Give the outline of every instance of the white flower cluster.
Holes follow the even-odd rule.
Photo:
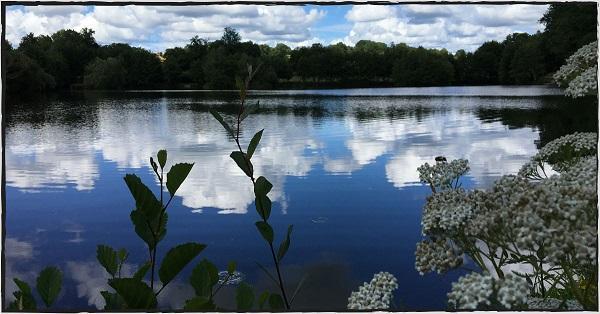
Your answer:
[[[561,67],[553,76],[554,79],[559,86],[566,87],[566,94],[574,98],[579,97],[593,93],[597,93],[597,41],[596,41],[582,47],[578,50],[566,60],[566,64]]]
[[[455,234],[461,230],[465,222],[469,220],[474,214],[474,207],[470,202],[466,202],[467,194],[464,189],[457,189],[455,190],[447,190],[432,194],[428,199],[423,211],[422,221],[421,222],[423,235],[430,234]]]
[[[542,298],[530,297],[527,301],[527,306],[529,310],[560,310],[560,307],[563,301],[553,298],[545,298],[547,299]],[[565,303],[566,310],[573,311],[582,311],[583,307],[577,301],[573,300],[567,300]]]
[[[493,277],[487,273],[483,274],[473,272],[461,277],[460,277],[458,281],[453,283],[452,286],[451,292],[448,293],[448,302],[451,308],[458,309],[468,309],[472,310],[476,309],[482,305],[491,305],[491,300],[490,299],[493,293]]]
[[[519,176],[503,176],[488,192],[479,192],[479,197],[468,197],[465,201],[475,201],[479,198],[480,207],[472,218],[465,223],[464,233],[475,238],[484,239],[509,246],[514,241],[519,248],[536,252],[543,244],[548,261],[556,263],[563,257],[571,256],[585,264],[595,263],[597,251],[596,239],[597,231],[595,224],[597,220],[596,197],[596,171],[597,167],[595,157],[586,157],[558,176],[553,176],[548,179],[535,183]]]
[[[532,157],[531,162],[523,166],[518,175],[529,178],[535,178],[535,174],[538,173],[537,168],[543,161],[553,166],[554,170],[561,172],[568,168],[580,158],[590,156],[596,155],[597,149],[598,137],[596,133],[590,132],[576,132],[558,138],[548,143],[540,149],[538,153]]]
[[[422,275],[427,272],[437,271],[440,274],[459,266],[463,263],[462,253],[459,248],[454,248],[448,240],[444,239],[438,239],[430,241],[426,240],[418,243],[415,254],[416,258],[415,263],[416,270]]]
[[[353,291],[348,300],[348,309],[355,310],[377,310],[388,309],[392,300],[394,290],[398,289],[398,283],[396,278],[391,274],[387,272],[380,272],[375,274],[373,278],[369,283],[365,282],[362,286],[360,286],[358,291]]]
[[[598,69],[597,65],[589,68],[584,71],[578,76],[569,82],[568,86],[565,90],[565,94],[570,97],[575,98],[582,97],[588,95],[597,94],[598,91],[597,86],[597,77]]]
[[[507,309],[511,309],[516,305],[522,305],[527,303],[527,297],[529,293],[529,286],[524,278],[515,275],[509,272],[502,280],[495,280],[495,284],[497,289],[496,299]]]
[[[449,163],[444,161],[433,165],[426,163],[417,168],[421,182],[430,184],[433,188],[440,187],[441,189],[452,188],[453,181],[456,186],[458,178],[470,170],[467,159],[456,159],[458,160],[453,160]]]
[[[487,273],[482,274],[473,272],[460,278],[457,282],[453,283],[451,291],[448,295],[448,302],[451,307],[455,309],[475,310],[476,309],[485,309],[489,307],[493,304],[498,303],[505,309],[512,309],[524,306],[527,302],[527,298],[529,291],[528,283],[522,278],[512,274],[508,274],[502,279],[496,279]]]

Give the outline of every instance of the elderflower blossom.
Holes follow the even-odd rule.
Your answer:
[[[380,272],[375,274],[373,278],[369,283],[365,282],[362,286],[359,287],[358,291],[353,291],[348,300],[348,309],[357,310],[374,310],[389,309],[393,295],[392,294],[398,287],[397,279],[391,274],[387,272]]]
[[[465,222],[471,218],[474,214],[475,209],[467,200],[467,193],[461,188],[456,190],[448,190],[441,192],[432,194],[428,199],[423,211],[422,222],[422,231],[424,235],[433,233],[442,234],[455,234],[461,229]]]
[[[441,162],[434,165],[430,165],[426,163],[417,168],[421,182],[430,184],[432,188],[439,187],[442,189],[452,187],[452,183],[456,180],[455,186],[457,183],[457,179],[469,171],[468,161],[465,159],[457,159],[450,162]]]
[[[502,280],[496,280],[495,283],[499,286],[497,292],[497,298],[500,303],[507,309],[511,309],[516,305],[521,305],[526,304],[529,291],[529,287],[525,279],[517,276],[509,272]]]
[[[597,74],[598,70],[597,65],[592,67],[591,67],[584,71],[578,76],[569,82],[568,86],[565,90],[565,94],[573,98],[583,97],[583,96],[595,94],[597,93]]]
[[[561,67],[553,76],[554,79],[557,84],[562,87],[566,87],[565,94],[574,98],[583,96],[597,91],[597,42],[593,42],[580,48],[566,60],[566,64]]]
[[[493,277],[487,273],[483,274],[473,272],[459,278],[458,281],[453,283],[451,291],[447,294],[448,298],[448,302],[451,307],[457,309],[469,309],[473,310],[478,308],[482,304],[487,305],[491,304],[490,298],[493,292]]]
[[[597,147],[598,137],[596,133],[588,132],[576,132],[558,138],[548,143],[540,149],[538,153],[532,157],[530,163],[523,166],[518,175],[529,178],[536,178],[536,173],[539,174],[536,167],[543,162],[546,162],[553,166],[553,169],[560,172],[568,168],[572,163],[577,161],[580,157],[593,156],[597,153]]]
[[[461,309],[474,310],[480,308],[488,308],[494,301],[499,303],[506,309],[512,309],[520,307],[526,304],[529,291],[528,283],[524,279],[513,274],[508,274],[502,279],[498,279],[493,277],[488,273],[479,274],[474,272],[461,277],[458,281],[453,283],[451,291],[448,295],[448,302],[451,307],[457,309]]]
[[[416,258],[415,261],[415,266],[417,270],[422,275],[427,272],[437,271],[438,274],[444,273],[463,264],[462,252],[459,249],[455,248],[445,239],[438,239],[431,241],[423,241],[418,243],[415,253]]]

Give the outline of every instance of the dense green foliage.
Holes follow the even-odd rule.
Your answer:
[[[451,53],[443,49],[428,49],[421,47],[410,47],[405,44],[388,44],[361,39],[354,47],[339,43],[326,46],[320,44],[292,49],[282,43],[272,47],[243,40],[234,29],[227,27],[221,39],[210,42],[195,35],[184,47],[170,48],[160,54],[121,43],[98,45],[91,30],[85,28],[81,31],[61,30],[49,36],[28,34],[14,50],[6,41],[8,92],[15,93],[41,92],[55,88],[124,89],[181,88],[235,89],[235,77],[245,74],[247,64],[262,64],[261,70],[253,80],[255,89],[321,87],[420,86],[515,84],[551,83],[550,75],[562,65],[565,59],[583,45],[596,40],[596,6],[592,3],[557,3],[552,5],[540,20],[545,26],[545,30],[536,34],[516,33],[508,35],[502,42],[488,41],[472,52],[461,50]]]

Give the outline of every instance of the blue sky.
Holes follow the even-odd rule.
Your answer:
[[[124,42],[156,51],[162,51],[167,48],[185,45],[194,35],[211,40],[220,38],[224,27],[231,26],[237,29],[245,40],[272,45],[281,42],[293,47],[310,45],[318,41],[326,45],[340,41],[352,46],[361,39],[373,40],[388,43],[405,43],[412,46],[422,46],[430,48],[444,48],[454,52],[460,48],[471,52],[487,40],[502,40],[509,34],[516,32],[534,33],[544,27],[538,22],[548,5],[527,4],[493,5],[456,4],[448,5],[401,4],[397,5],[279,5],[272,6],[254,5],[145,6],[141,5],[117,6],[81,6],[73,5],[47,6],[8,6],[6,14],[6,37],[13,45],[17,45],[21,37],[28,33],[41,34],[50,34],[62,28],[80,29],[86,27],[94,30],[96,40],[101,44]]]

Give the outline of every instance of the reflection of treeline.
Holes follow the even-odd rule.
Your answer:
[[[598,128],[597,112],[598,108],[598,103],[596,99],[590,97],[576,100],[562,97],[552,97],[544,100],[544,106],[537,108],[481,108],[476,110],[476,115],[484,122],[492,122],[499,121],[510,128],[519,128],[528,127],[537,128],[540,133],[540,140],[536,144],[539,149],[551,141],[562,136],[576,132],[597,132]]]
[[[49,36],[28,34],[14,50],[6,41],[7,56],[7,91],[21,94],[56,89],[80,88],[99,89],[205,88],[210,89],[234,89],[235,76],[245,73],[246,64],[262,63],[263,67],[253,82],[254,88],[397,86],[481,85],[492,84],[525,84],[547,82],[549,73],[555,71],[577,48],[596,39],[596,8],[593,3],[551,4],[541,21],[545,26],[545,30],[536,34],[514,33],[501,42],[491,41],[485,43],[472,53],[460,50],[453,54],[445,50],[409,47],[405,44],[386,44],[362,39],[353,47],[341,43],[325,46],[320,44],[292,49],[282,43],[272,47],[241,41],[241,36],[228,27],[221,39],[209,42],[196,36],[184,47],[172,48],[158,54],[121,43],[102,45],[96,43],[92,30],[84,29],[80,32],[63,29]]]

